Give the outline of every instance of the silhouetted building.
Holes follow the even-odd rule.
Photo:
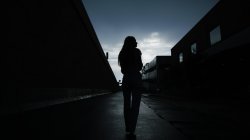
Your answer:
[[[145,90],[153,92],[158,92],[167,90],[168,88],[172,86],[171,83],[171,56],[156,56],[152,61],[143,66],[143,71],[142,69],[143,74],[142,76],[143,82],[143,86],[145,89]]]
[[[236,95],[240,92],[249,92],[249,71],[250,57],[249,53],[250,35],[250,26],[249,14],[250,6],[246,2],[240,1],[231,1],[221,0],[177,43],[171,50],[173,61],[173,69],[175,78],[175,82],[178,87],[192,92],[196,91],[201,94],[207,91],[209,94],[224,95]]]
[[[112,71],[103,51],[81,0],[44,0],[40,1],[36,0],[27,0],[23,1],[13,0],[7,2],[7,17],[6,22],[8,23],[7,43],[4,47],[4,56],[1,57],[1,68],[3,71],[1,81],[5,83],[1,89],[1,98],[0,105],[1,113],[6,111],[16,110],[14,111],[22,110],[26,104],[31,104],[50,100],[51,101],[64,98],[71,98],[85,94],[94,94],[97,92],[106,92],[115,90],[118,86],[116,79]]]

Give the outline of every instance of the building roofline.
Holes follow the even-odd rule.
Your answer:
[[[117,82],[117,80],[111,68],[109,63],[108,62],[104,52],[102,48],[100,43],[93,26],[91,22],[85,7],[83,2],[80,0],[72,0],[73,4],[82,20],[81,19],[82,23],[86,26],[86,29],[89,34],[91,39],[95,44],[94,46],[99,54],[102,58],[103,62],[108,68],[112,73],[114,78],[115,78]]]

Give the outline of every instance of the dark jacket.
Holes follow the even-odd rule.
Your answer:
[[[134,48],[129,51],[129,55],[121,55],[120,64],[121,68],[121,72],[125,75],[127,74],[131,74],[140,73],[141,70],[143,65],[142,63],[141,56],[141,52],[138,48]]]

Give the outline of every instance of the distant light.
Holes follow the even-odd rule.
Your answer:
[[[183,53],[180,53],[179,56],[179,62],[182,63],[183,61]]]
[[[211,45],[213,45],[218,42],[221,41],[221,31],[220,26],[217,26],[217,27],[213,29],[210,33],[210,41]]]
[[[197,47],[196,43],[193,43],[191,46],[191,50],[192,54],[196,54],[197,52]]]

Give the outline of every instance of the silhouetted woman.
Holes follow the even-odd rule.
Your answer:
[[[141,97],[141,87],[142,83],[141,78],[141,74],[140,72],[143,66],[141,58],[141,52],[137,47],[136,49],[137,45],[136,39],[132,36],[127,36],[124,41],[124,43],[118,57],[118,62],[121,68],[121,71],[123,75],[122,86],[123,93],[124,99],[124,114],[126,129],[126,133],[129,135],[134,135],[135,130],[138,116],[139,112]]]

